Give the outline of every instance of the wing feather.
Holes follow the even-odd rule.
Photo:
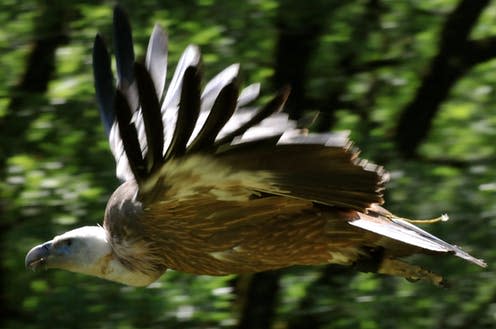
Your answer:
[[[185,153],[187,143],[192,133],[199,115],[201,102],[200,99],[200,89],[201,75],[199,67],[195,66],[190,66],[185,70],[182,82],[181,94],[177,119],[173,136],[166,154],[166,159],[183,155]]]
[[[321,136],[311,136],[309,142],[276,143],[270,147],[262,143],[242,143],[219,153],[219,157],[232,166],[241,170],[258,171],[263,171],[271,173],[271,185],[269,189],[262,192],[310,200],[314,202],[329,205],[364,210],[374,203],[382,203],[382,189],[387,177],[383,170],[379,167],[364,166],[357,158],[357,150],[352,147],[347,139],[343,139],[340,135],[341,142],[333,141],[336,145],[330,146],[316,144],[316,138]],[[326,136],[324,140],[328,141],[330,137]]]
[[[114,10],[114,21],[113,28],[117,71],[119,79],[118,82],[120,88],[125,89],[129,88],[134,81],[134,76],[133,65],[135,60],[132,36],[132,32],[128,17],[124,10],[117,5]]]
[[[201,97],[202,99],[202,103],[201,110],[204,111],[210,111],[210,110],[218,97],[222,89],[226,87],[226,85],[230,83],[237,77],[239,70],[239,64],[234,64],[229,66],[219,73],[213,78],[205,85],[204,90]]]
[[[194,66],[198,66],[200,62],[200,53],[199,48],[193,45],[189,45],[185,50],[182,55],[179,61],[166,93],[164,101],[163,100],[162,111],[163,115],[166,115],[169,108],[176,108],[181,96],[181,91],[183,80],[186,70],[190,67]]]
[[[146,135],[147,145],[147,151],[146,155],[147,161],[147,170],[150,172],[154,172],[162,165],[164,144],[164,137],[162,119],[160,111],[160,105],[152,78],[145,67],[141,64],[135,63],[135,73],[140,100],[143,123]]]
[[[130,109],[125,97],[120,90],[117,90],[115,100],[115,109],[118,126],[123,145],[124,150],[128,160],[130,168],[135,178],[138,182],[142,181],[146,176],[146,165],[144,160],[142,154],[135,125],[131,122],[132,116],[132,110]]]
[[[260,91],[260,87],[261,87],[260,83],[254,83],[244,88],[241,92],[238,98],[238,107],[242,107],[252,102],[258,98]]]
[[[156,24],[151,34],[146,54],[146,59],[145,61],[147,70],[151,76],[159,100],[161,100],[164,89],[167,71],[168,43],[167,35],[160,25]]]
[[[229,132],[225,132],[225,135],[222,136],[222,129],[220,133],[222,137],[215,142],[216,146],[220,147],[223,145],[228,145],[234,138],[242,135],[248,130],[256,126],[273,114],[281,110],[285,103],[289,94],[289,88],[284,88],[264,106],[254,113],[249,119],[244,122],[236,122],[236,126],[237,128]],[[236,118],[236,112],[233,117],[233,119]],[[241,115],[241,113],[237,115]]]
[[[111,59],[101,35],[96,35],[93,48],[93,69],[95,85],[96,96],[100,114],[107,135],[110,135],[110,131],[114,122],[115,116],[113,108],[115,87],[111,67]]]
[[[194,140],[190,145],[188,149],[189,152],[193,152],[210,149],[214,142],[219,132],[231,117],[236,109],[239,90],[237,81],[234,80],[222,88],[216,98],[211,110],[209,111],[209,115],[206,121],[202,126],[198,134]]]

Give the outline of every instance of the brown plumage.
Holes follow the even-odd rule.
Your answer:
[[[117,176],[125,182],[113,193],[107,205],[103,227],[85,227],[68,232],[32,249],[26,257],[26,265],[34,269],[41,265],[85,273],[132,285],[148,285],[169,269],[198,274],[220,275],[257,272],[296,265],[337,264],[356,265],[358,269],[442,283],[442,277],[398,259],[416,253],[439,254],[450,253],[484,267],[484,262],[433,236],[382,208],[382,191],[388,175],[382,168],[358,158],[358,152],[344,134],[312,134],[295,128],[295,124],[280,112],[290,91],[286,87],[259,110],[245,107],[258,96],[258,85],[252,85],[240,91],[236,65],[231,66],[212,79],[201,92],[201,55],[195,46],[188,47],[180,60],[166,93],[162,93],[166,74],[167,40],[164,32],[156,26],[151,36],[145,65],[135,63],[130,26],[122,9],[115,8],[114,18],[118,84],[114,89],[109,55],[101,37],[96,37],[94,49],[95,85],[102,118],[109,135],[110,146],[117,162]]]

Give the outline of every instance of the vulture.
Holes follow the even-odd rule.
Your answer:
[[[101,35],[95,37],[93,52],[93,66],[97,101],[112,153],[116,161],[116,176],[123,182],[108,199],[102,226],[86,226],[69,231],[31,249],[25,257],[26,267],[33,270],[55,268],[91,275],[132,286],[146,286],[155,281],[168,269],[201,275],[219,275],[251,273],[299,265],[337,264],[353,266],[358,270],[398,276],[413,280],[426,280],[438,285],[444,282],[443,276],[403,260],[414,254],[451,254],[483,267],[487,265],[483,261],[415,226],[414,221],[396,216],[381,206],[383,202],[382,192],[388,176],[383,168],[359,158],[359,152],[344,133],[311,133],[298,127],[282,110],[289,93],[289,88],[283,88],[262,106],[251,105],[259,96],[260,84],[240,88],[238,63],[227,67],[202,87],[202,63],[199,49],[192,44],[185,49],[166,89],[168,37],[160,26],[155,26],[150,38],[144,63],[136,61],[129,18],[121,8],[115,7],[113,16],[113,38],[117,77],[115,82],[110,55]]]

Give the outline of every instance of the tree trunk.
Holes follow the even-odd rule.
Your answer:
[[[319,40],[322,34],[330,14],[338,7],[343,4],[339,1],[306,0],[308,1],[289,0],[280,2],[276,22],[276,26],[278,30],[278,38],[276,43],[275,58],[275,70],[273,82],[276,87],[289,84],[292,90],[291,95],[286,105],[285,110],[293,120],[299,120],[305,108],[305,88],[308,78],[308,67],[318,45]]]
[[[433,58],[425,75],[414,97],[405,107],[401,114],[396,131],[396,140],[397,148],[404,157],[416,157],[417,148],[429,132],[432,122],[442,103],[448,96],[450,91],[457,81],[473,66],[496,55],[496,48],[493,38],[481,40],[470,40],[469,36],[471,31],[489,0],[462,0],[454,10],[448,16],[442,30],[438,54]]]
[[[277,298],[279,290],[279,285],[280,271],[269,271],[255,274],[248,277],[241,278],[241,280],[248,278],[249,282],[245,292],[242,296],[242,309],[238,329],[270,329],[271,327],[277,303]]]

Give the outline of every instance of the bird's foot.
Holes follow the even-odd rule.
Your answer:
[[[442,287],[446,287],[447,283],[443,277],[419,266],[407,263],[403,261],[397,259],[385,257],[382,262],[377,272],[384,274],[403,277],[410,281],[426,280],[438,286]]]

